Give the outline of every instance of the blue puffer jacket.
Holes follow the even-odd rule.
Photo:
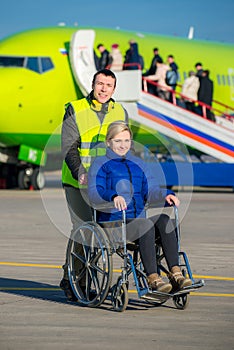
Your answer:
[[[115,195],[120,195],[124,197],[127,204],[127,209],[126,214],[127,218],[145,217],[145,206],[146,202],[152,202],[163,201],[166,195],[173,192],[159,187],[154,172],[151,167],[152,163],[150,165],[146,163],[138,157],[134,156],[130,151],[123,157],[119,156],[110,149],[108,148],[105,156],[96,158],[89,169],[88,178],[88,193],[91,203],[96,204],[106,204],[106,202],[112,202]],[[98,217],[98,221],[110,221],[122,219],[122,213],[116,209],[111,209],[104,212],[99,212]]]

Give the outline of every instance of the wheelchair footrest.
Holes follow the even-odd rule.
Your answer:
[[[182,290],[186,290],[197,289],[203,287],[205,284],[204,280],[200,280],[195,282],[190,286],[182,288],[184,289]]]
[[[170,294],[171,294],[171,296],[183,294],[186,294],[196,290],[197,289],[203,287],[205,285],[204,280],[200,280],[194,283],[190,286],[185,287],[182,289],[174,291],[172,290]]]
[[[151,301],[159,303],[163,303],[168,300],[171,296],[171,295],[167,293],[153,292],[149,292],[144,295],[140,298],[150,302]]]
[[[152,291],[148,290],[146,294],[142,295],[143,298],[147,297],[148,298],[152,298],[154,299],[160,297],[164,297],[164,298],[166,297],[167,298],[171,296],[170,293],[159,292],[157,291]]]
[[[153,292],[149,290],[146,291],[146,293],[140,296],[143,299],[154,300],[156,301],[157,300],[160,302],[165,301],[170,298],[177,295],[186,294],[190,293],[190,292],[202,287],[205,285],[204,280],[199,280],[192,284],[191,286],[185,287],[183,289],[174,291],[173,290],[169,293],[165,293],[156,291]]]

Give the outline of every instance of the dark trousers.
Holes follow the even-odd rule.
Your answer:
[[[157,272],[156,256],[155,245],[155,241],[160,243],[169,269],[170,271],[173,266],[177,266],[179,264],[178,249],[178,245],[174,223],[169,216],[165,214],[162,214],[151,217],[147,219],[138,219],[128,220],[127,229],[127,239],[137,241],[139,245],[140,254],[145,271],[147,275]]]
[[[157,272],[156,255],[155,246],[155,231],[154,226],[151,220],[144,218],[139,218],[137,219],[127,220],[127,240],[136,241],[139,245],[140,254],[144,269],[147,275]]]
[[[165,214],[160,214],[162,215],[157,215],[149,218],[154,224],[155,230],[155,234],[156,242],[159,241],[162,247],[163,253],[165,257],[169,269],[170,271],[173,266],[177,266],[179,263],[178,247],[178,243],[176,233],[175,222],[169,216]]]

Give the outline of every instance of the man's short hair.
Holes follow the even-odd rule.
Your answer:
[[[108,77],[109,76],[113,78],[114,80],[114,87],[116,87],[116,77],[114,73],[110,70],[105,68],[106,69],[102,69],[96,72],[93,77],[92,86],[94,86],[96,79],[97,76],[101,74],[102,74]]]

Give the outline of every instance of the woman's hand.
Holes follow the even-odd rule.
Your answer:
[[[165,199],[167,203],[171,205],[175,205],[177,208],[180,204],[180,203],[179,199],[174,195],[170,194],[166,196]]]
[[[116,208],[120,211],[128,209],[127,208],[127,206],[125,200],[122,196],[116,196],[113,201],[114,201],[115,208]]]

